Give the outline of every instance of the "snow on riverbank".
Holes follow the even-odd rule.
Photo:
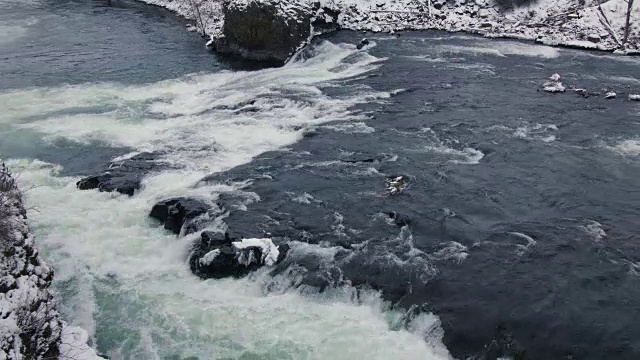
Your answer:
[[[380,0],[375,1],[363,0],[320,0],[321,9],[339,12],[338,23],[341,28],[377,32],[381,31],[392,32],[402,30],[414,30],[435,29],[449,31],[464,31],[482,34],[488,37],[504,37],[533,40],[549,45],[561,45],[589,49],[612,50],[617,47],[614,39],[599,21],[598,0],[545,0],[531,1],[533,4],[513,9],[505,9],[497,4],[506,2],[499,0]],[[207,35],[219,35],[224,19],[221,0],[140,0],[147,3],[165,7],[189,19],[202,19]],[[607,0],[600,6],[620,39],[622,36],[627,4],[625,0]],[[635,3],[632,15],[632,22],[628,50],[640,50],[640,3]],[[248,1],[275,2],[281,7],[303,3],[308,4],[310,0],[281,1],[271,0],[229,0],[240,4]],[[199,4],[197,12],[191,4]]]
[[[22,200],[22,195],[8,169],[2,164],[0,168],[0,249],[2,253],[0,260],[0,360],[41,359],[65,359],[86,360],[101,359],[87,344],[88,337],[73,336],[78,333],[85,334],[84,330],[67,325],[60,317],[53,294],[49,289],[54,276],[53,271],[41,258],[27,226],[26,212]]]
[[[62,323],[55,307],[53,296],[49,289],[54,272],[41,260],[27,226],[26,215],[21,194],[6,167],[2,164],[0,168],[0,249],[3,255],[0,259],[0,359],[37,359],[57,356],[59,352],[58,345],[61,335]]]

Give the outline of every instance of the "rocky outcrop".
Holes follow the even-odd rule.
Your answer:
[[[190,198],[173,198],[171,199],[163,200],[153,206],[149,216],[158,220],[164,224],[164,228],[176,234],[180,234],[184,224],[208,212],[211,206],[199,200]],[[186,231],[186,233],[190,233],[194,231]]]
[[[140,153],[130,158],[120,161],[115,161],[109,164],[105,170],[98,174],[86,177],[78,181],[75,185],[81,190],[86,190],[97,189],[102,192],[118,192],[125,195],[132,196],[141,186],[143,177],[152,171],[165,167],[157,161],[157,154],[151,153]]]
[[[202,278],[210,278],[241,277],[263,266],[273,266],[282,261],[290,248],[286,243],[276,247],[270,239],[234,239],[227,234],[205,231],[201,233],[201,239],[195,243],[189,258],[190,268],[194,274]]]
[[[275,65],[282,65],[304,44],[308,42],[312,34],[311,30],[312,20],[314,14],[313,7],[304,1],[280,0],[256,0],[234,1],[226,0],[223,4],[223,10],[225,21],[220,36],[215,37],[207,44],[219,53],[229,55],[239,56],[244,59],[271,63]]]
[[[53,271],[40,257],[32,237],[30,236],[26,220],[26,211],[23,205],[21,194],[3,163],[0,169],[0,250],[2,254],[0,261],[0,359],[57,359],[60,353],[59,345],[64,324],[55,308],[54,296],[49,289],[53,276]]]

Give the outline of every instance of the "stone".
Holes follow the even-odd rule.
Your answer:
[[[88,176],[79,180],[76,184],[77,188],[81,190],[87,190],[96,189],[102,192],[118,192],[125,195],[132,196],[141,186],[143,177],[153,170],[165,168],[167,167],[157,161],[158,154],[152,153],[140,153],[128,159],[110,163],[100,174]]]
[[[601,37],[599,35],[595,34],[590,34],[587,36],[587,40],[594,43],[599,43],[601,41]]]
[[[292,57],[295,52],[308,42],[311,36],[311,25],[314,15],[313,8],[307,4],[289,0],[249,0],[245,2],[235,2],[227,0],[222,3],[225,20],[221,36],[212,39],[209,43],[218,53],[240,57],[244,59],[258,61],[280,66],[285,64]]]
[[[357,49],[359,50],[363,48],[370,43],[368,39],[364,38],[366,39],[361,40],[359,44],[357,45]]]
[[[233,237],[226,233],[207,231],[201,232],[201,239],[194,244],[189,260],[191,271],[197,276],[204,279],[213,278],[218,279],[230,277],[241,277],[264,266],[261,260],[263,255],[260,247],[249,247],[241,250],[232,243],[242,240]],[[278,246],[278,255],[275,265],[284,260],[289,250],[289,245],[285,243]]]
[[[171,198],[173,199],[164,200],[154,205],[149,215],[149,216],[158,220],[164,224],[164,228],[176,234],[180,234],[183,227],[188,221],[208,212],[211,207],[202,201],[190,198]]]

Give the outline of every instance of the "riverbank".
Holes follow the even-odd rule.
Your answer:
[[[335,16],[339,28],[354,30],[392,33],[404,30],[438,30],[479,34],[489,38],[510,38],[533,41],[547,45],[606,51],[620,50],[627,5],[624,0],[608,0],[600,6],[616,36],[612,35],[600,21],[601,16],[596,0],[587,1],[583,6],[574,0],[541,0],[529,5],[516,7],[504,5],[505,1],[489,0],[458,0],[454,1],[438,0],[423,2],[412,0],[370,2],[357,0],[324,0],[319,2],[320,7],[316,17],[326,17],[330,22]],[[196,22],[192,28],[214,38],[221,35],[224,22],[221,2],[205,1],[194,7],[190,0],[140,0],[148,3],[164,7]],[[628,42],[623,53],[636,54],[640,46],[640,24],[631,22]],[[640,4],[636,4],[632,12],[632,19],[640,19]],[[240,4],[247,0],[234,0]],[[259,0],[266,3],[272,0]]]
[[[88,335],[83,329],[68,325],[62,320],[57,308],[57,300],[51,288],[54,272],[41,257],[27,224],[26,210],[23,203],[22,194],[8,168],[2,163],[0,167],[0,249],[2,253],[0,260],[0,326],[0,359],[14,360],[23,359],[63,359],[86,360],[102,359],[87,345]]]

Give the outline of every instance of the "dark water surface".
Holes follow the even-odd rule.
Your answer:
[[[381,290],[384,298],[413,313],[428,311],[439,316],[446,346],[455,358],[495,358],[506,355],[535,359],[640,359],[640,246],[638,216],[640,209],[640,103],[626,100],[629,93],[640,93],[640,59],[544,47],[526,43],[435,32],[411,32],[398,37],[371,35],[375,45],[365,51],[384,61],[370,72],[317,85],[330,99],[341,99],[366,87],[390,96],[350,108],[366,118],[303,126],[304,138],[285,149],[266,152],[244,165],[210,175],[205,182],[230,184],[250,180],[242,191],[258,194],[259,202],[233,193],[221,195],[217,202],[234,209],[225,220],[233,235],[312,244],[318,249],[331,249],[330,255],[292,250],[291,256],[275,270],[279,274],[296,274],[299,283],[323,289],[349,284]],[[163,10],[129,1],[81,1],[39,1],[28,6],[16,1],[0,0],[0,20],[17,35],[15,40],[0,38],[0,91],[113,81],[120,86],[147,84],[199,72],[216,72],[230,68],[204,49],[201,39],[184,31],[184,23]],[[63,165],[66,176],[91,173],[114,157],[138,149],[133,142],[94,141],[88,145],[61,138],[52,142],[36,134],[52,131],[43,126],[34,133],[6,126],[0,134],[0,154],[8,158],[32,158]],[[538,90],[553,73],[560,73],[563,83],[601,94],[585,98],[573,93],[549,94]],[[385,178],[401,175],[409,179],[408,189],[391,197],[385,191]],[[323,38],[333,43],[357,43],[363,34],[341,32]],[[272,107],[247,108],[238,103],[229,116],[247,112],[258,118]],[[290,95],[303,114],[312,111],[313,101]],[[336,73],[359,60],[357,51],[335,65]],[[106,352],[119,343],[106,335],[98,347]],[[605,91],[616,91],[617,99],[604,100]],[[268,81],[294,76],[290,71]],[[256,100],[267,99],[274,94],[258,94]],[[33,114],[22,119],[25,123],[39,117]],[[63,111],[74,115],[73,105]]]

